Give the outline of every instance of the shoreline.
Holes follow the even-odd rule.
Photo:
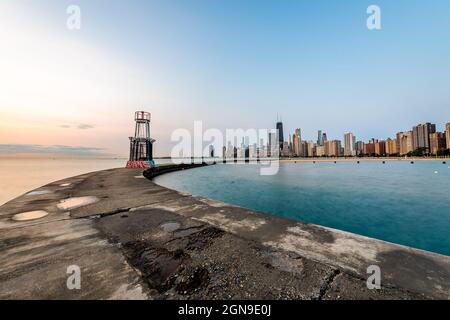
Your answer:
[[[373,162],[392,161],[390,162],[397,161],[404,161],[408,162],[415,161],[433,161],[450,162],[450,158],[431,158],[413,157],[409,158],[399,157],[385,157],[387,158],[382,157],[378,158],[368,157],[361,158],[302,158],[280,159],[280,162],[335,162],[333,161],[340,162],[358,162],[358,161],[362,162],[367,161]]]
[[[0,207],[0,240],[5,244],[0,250],[0,298],[9,299],[265,299],[450,299],[450,257],[369,238],[341,231],[273,216],[208,199],[189,195],[162,187],[147,179],[140,179],[143,170],[129,169],[110,169],[61,180],[35,190],[48,192],[21,196]],[[82,291],[69,291],[65,286],[67,275],[65,270],[69,264],[79,265],[84,276]],[[371,265],[379,265],[383,273],[382,290],[368,290],[366,286],[367,268]],[[19,212],[44,209],[48,214],[40,219],[27,221],[13,221],[14,216]],[[60,204],[79,197],[93,199],[89,204],[63,209]],[[155,171],[182,170],[188,167],[166,166]]]

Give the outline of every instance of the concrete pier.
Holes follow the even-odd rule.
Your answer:
[[[0,207],[0,299],[450,299],[450,257],[439,255],[314,225],[293,221],[211,200],[188,195],[159,186],[143,176],[142,169],[113,169],[83,175],[52,183],[20,197]],[[367,289],[367,268],[373,265],[381,267],[381,290]],[[67,285],[69,266],[78,266],[81,271],[81,288],[70,290]],[[181,168],[173,166],[146,172],[148,178]]]

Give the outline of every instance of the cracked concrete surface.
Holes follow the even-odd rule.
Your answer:
[[[323,227],[298,222],[260,213],[204,198],[194,197],[161,187],[146,179],[136,179],[143,171],[131,169],[112,169],[70,178],[50,184],[36,190],[49,190],[47,193],[36,192],[22,196],[0,207],[0,298],[5,299],[450,299],[450,258]],[[380,266],[382,273],[382,290],[369,290],[366,285],[367,269],[371,264]],[[81,269],[81,290],[69,290],[66,285],[69,265],[78,265]],[[98,201],[67,210],[57,207],[62,200],[94,196]],[[44,210],[48,215],[36,220],[16,221],[12,219],[17,213]],[[177,168],[165,168],[164,172],[171,172]]]

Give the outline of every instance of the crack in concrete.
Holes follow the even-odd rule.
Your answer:
[[[129,212],[133,208],[121,208],[114,210],[96,214],[86,216],[78,217],[72,217],[71,215],[71,218],[76,220],[83,219],[100,219],[106,217],[111,216],[122,213]]]
[[[319,293],[317,297],[313,297],[313,300],[322,300],[326,293],[331,287],[334,281],[341,271],[338,269],[334,269],[330,274],[325,280],[323,284],[320,289]]]

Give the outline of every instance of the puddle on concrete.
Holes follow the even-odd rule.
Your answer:
[[[40,190],[37,190],[27,193],[26,196],[29,196],[42,195],[51,193],[51,191],[44,189]]]
[[[77,208],[95,203],[99,201],[98,197],[92,196],[87,196],[83,197],[76,197],[63,200],[57,205],[58,209],[63,210],[71,210]]]
[[[36,210],[38,211],[33,211],[20,213],[13,216],[12,219],[15,221],[23,221],[34,220],[42,218],[48,215],[48,212],[41,210]]]
[[[71,183],[64,183],[59,185],[61,186],[59,187],[67,187],[71,185]]]
[[[174,232],[176,230],[180,228],[180,224],[176,222],[167,222],[169,223],[165,223],[160,226],[165,232]]]

